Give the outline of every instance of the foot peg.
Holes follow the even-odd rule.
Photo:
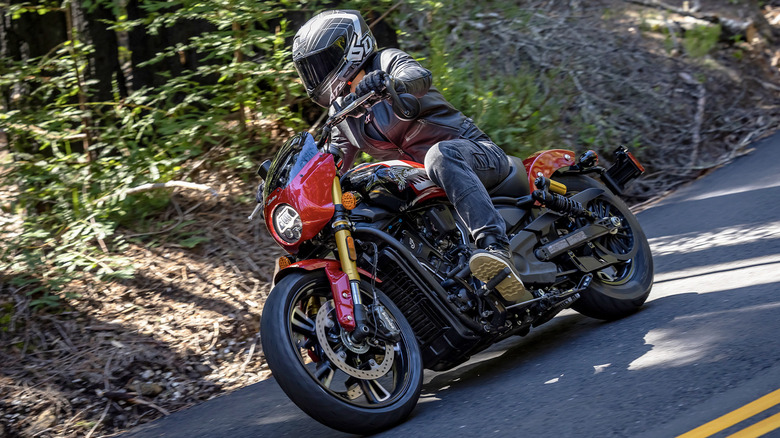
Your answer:
[[[500,283],[512,274],[511,270],[507,267],[505,268],[486,284],[486,288],[489,290],[495,289],[498,284]]]

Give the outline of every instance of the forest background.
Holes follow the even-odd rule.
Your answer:
[[[436,86],[510,154],[524,156],[542,148],[595,149],[606,163],[617,144],[629,145],[648,170],[628,194],[634,204],[652,199],[746,152],[747,145],[777,128],[780,117],[780,2],[749,0],[675,1],[635,0],[554,1],[455,0],[303,1],[84,0],[0,2],[0,336],[0,436],[106,436],[268,377],[258,336],[259,318],[279,251],[260,223],[246,222],[254,197],[254,168],[292,134],[322,124],[322,111],[308,100],[291,64],[289,46],[295,30],[316,12],[335,7],[361,10],[383,47],[401,47],[433,71]]]

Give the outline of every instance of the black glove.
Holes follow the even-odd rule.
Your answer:
[[[382,97],[387,97],[386,80],[391,77],[390,75],[385,72],[380,70],[372,71],[366,74],[358,84],[356,88],[355,94],[359,97],[374,91],[378,95]]]

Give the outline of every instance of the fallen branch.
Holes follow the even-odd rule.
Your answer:
[[[252,344],[245,360],[240,368],[239,375],[239,376],[243,375],[246,369],[246,368],[251,360],[255,351],[256,345],[257,344],[256,339]]]
[[[674,6],[655,0],[623,0],[627,2],[649,7],[652,7],[676,13],[680,15],[687,16],[716,23],[719,21],[718,17],[711,14],[706,14],[698,13],[698,8],[691,8],[687,9]]]
[[[692,129],[692,148],[690,160],[691,167],[695,166],[698,159],[699,150],[701,142],[701,129],[703,122],[703,118],[706,101],[706,90],[703,84],[695,80],[689,73],[680,73],[679,75],[685,83],[697,87],[697,93],[698,97],[697,104],[697,110],[694,119],[694,123]]]
[[[171,412],[159,406],[154,403],[138,397],[134,397],[128,400],[128,401],[132,403],[137,404],[148,406],[156,410],[165,416],[169,416]]]
[[[138,396],[134,393],[130,393],[119,391],[115,391],[113,392],[103,392],[102,396],[112,401],[123,401],[134,404],[138,404],[151,407],[167,417],[171,412],[159,406],[154,403],[144,399]]]
[[[113,401],[109,400],[104,409],[99,419],[89,431],[85,437],[86,438],[90,438],[98,427],[102,424],[105,418],[112,403],[112,402]]]
[[[159,189],[176,188],[184,188],[210,192],[212,196],[217,197],[219,196],[218,192],[209,186],[183,181],[170,181],[163,183],[149,183],[125,190],[119,193],[110,194],[98,199],[98,203],[102,202],[113,197],[124,197],[128,195]]]
[[[753,19],[749,19],[744,21],[722,17],[715,14],[698,12],[700,7],[686,8],[681,8],[661,2],[657,0],[623,0],[629,3],[632,3],[647,7],[651,7],[675,13],[682,16],[692,17],[698,20],[702,20],[714,24],[719,24],[732,35],[745,35],[748,29],[752,26],[757,26]]]
[[[218,321],[213,321],[214,331],[210,344],[207,348],[202,350],[204,353],[211,350],[216,344],[218,340],[220,332],[220,328],[219,323]]]

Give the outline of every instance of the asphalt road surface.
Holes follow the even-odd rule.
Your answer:
[[[422,398],[409,420],[379,437],[429,436],[434,437],[518,436],[537,437],[675,437],[717,437],[780,436],[780,185],[780,134],[755,144],[752,152],[684,187],[638,215],[654,250],[655,284],[649,301],[639,314],[608,324],[567,311],[523,338],[510,339],[478,355],[456,369],[440,373],[426,372]],[[123,437],[340,437],[345,435],[316,423],[289,401],[272,378],[135,429]]]

